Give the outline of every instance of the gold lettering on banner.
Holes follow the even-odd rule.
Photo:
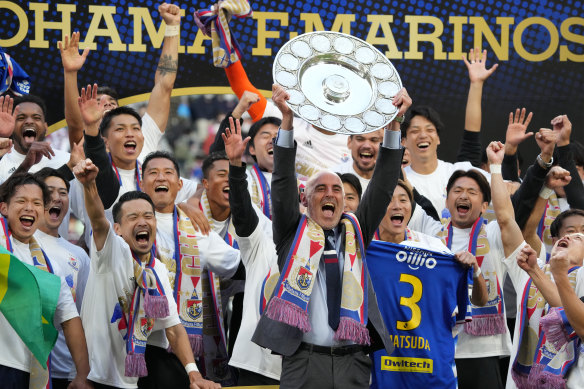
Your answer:
[[[373,45],[382,45],[387,46],[388,50],[384,53],[388,59],[402,59],[402,54],[397,47],[396,42],[391,29],[391,24],[393,21],[393,15],[368,15],[367,21],[371,23],[366,40],[369,43]],[[381,27],[382,36],[378,36],[378,32]]]
[[[93,16],[84,41],[79,43],[80,49],[88,48],[92,50],[96,50],[97,46],[94,40],[98,36],[110,37],[111,41],[108,45],[109,51],[126,51],[126,44],[122,43],[112,15],[116,13],[116,6],[103,6],[89,5],[89,13],[93,14]],[[105,22],[106,28],[99,28],[102,20]]]
[[[431,16],[418,16],[408,15],[404,18],[406,23],[410,24],[410,51],[406,52],[404,58],[407,59],[423,59],[423,53],[418,48],[418,44],[421,42],[429,42],[433,44],[434,48],[434,60],[446,60],[446,54],[443,50],[442,42],[440,39],[443,33],[444,27],[442,22],[439,18]],[[430,24],[434,26],[434,32],[423,34],[419,32],[419,24]]]
[[[266,39],[271,38],[280,38],[280,30],[267,30],[266,21],[269,20],[279,20],[281,26],[288,26],[288,13],[284,12],[254,12],[252,17],[257,20],[257,47],[252,49],[252,55],[257,56],[272,56],[272,49],[266,47]]]
[[[453,47],[452,51],[448,53],[448,60],[460,60],[465,53],[462,49],[463,31],[463,26],[468,23],[468,17],[458,16],[450,16],[448,21],[453,27],[453,37],[452,41],[453,43]]]
[[[44,18],[44,14],[49,8],[49,4],[43,3],[31,3],[29,5],[29,9],[34,12],[35,28],[34,39],[30,41],[30,48],[49,48],[49,41],[44,39],[44,34],[45,30],[61,30],[61,36],[57,39],[62,40],[64,36],[71,36],[71,14],[76,11],[76,5],[72,4],[57,4],[56,7],[57,11],[61,13],[61,21],[46,21]]]
[[[151,46],[157,49],[161,47],[164,40],[166,24],[163,20],[157,30],[148,8],[132,7],[128,7],[128,14],[134,16],[133,26],[134,36],[134,42],[128,45],[128,51],[133,52],[147,52],[147,46],[143,42],[142,25],[146,30],[146,32],[152,43]],[[185,53],[185,47],[179,44],[178,53]],[[180,13],[183,18],[185,15],[185,10],[181,8]]]
[[[355,14],[337,14],[334,21],[330,31],[337,32],[341,32],[347,34],[351,34],[351,25],[355,20]],[[305,22],[305,32],[321,31],[325,31],[324,25],[320,16],[318,13],[301,13],[300,19]]]
[[[578,17],[571,17],[563,21],[560,28],[561,35],[569,42],[578,43],[584,46],[584,35],[579,35],[574,33],[570,31],[570,27],[575,26],[584,26],[584,18]],[[560,45],[559,56],[561,61],[584,62],[584,54],[577,54],[570,51],[567,45]]]
[[[27,34],[28,26],[28,19],[26,13],[20,6],[15,3],[7,1],[0,1],[0,10],[5,9],[13,12],[18,20],[18,28],[12,37],[4,39],[0,39],[0,46],[5,47],[10,47],[15,46],[21,43],[25,38]],[[7,21],[4,21],[4,26],[7,27]]]
[[[559,43],[559,36],[558,31],[552,22],[542,17],[532,17],[523,20],[516,26],[513,39],[514,48],[521,58],[533,62],[540,62],[549,59],[557,50]],[[533,54],[529,52],[524,48],[522,40],[523,34],[527,28],[534,25],[540,25],[546,29],[550,36],[550,40],[548,48],[541,53],[537,54]]]
[[[500,35],[500,41],[497,40],[494,34],[483,17],[470,17],[469,19],[470,23],[474,25],[474,47],[481,49],[483,48],[483,44],[482,40],[483,36],[487,41],[491,49],[489,50],[495,54],[499,60],[506,61],[509,57],[509,33],[510,27],[514,22],[514,18],[510,17],[497,17],[496,21],[501,30]]]
[[[211,41],[211,38],[206,36],[201,30],[198,30],[194,41],[192,45],[187,48],[187,53],[190,54],[205,54],[206,50],[205,46],[203,44],[204,41]]]

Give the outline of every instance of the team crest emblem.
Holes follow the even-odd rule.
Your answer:
[[[79,264],[77,260],[75,258],[71,257],[69,259],[69,266],[76,271],[79,271]]]
[[[186,303],[186,312],[189,317],[194,320],[196,320],[201,316],[202,312],[202,300],[200,299],[189,299]],[[192,297],[196,297],[198,296],[194,296]]]
[[[140,330],[142,334],[146,339],[153,328],[154,322],[154,320],[147,318],[141,318],[140,321]]]
[[[305,290],[309,288],[311,284],[313,277],[313,275],[307,265],[306,267],[301,267],[296,278],[296,281],[298,285],[301,290]]]

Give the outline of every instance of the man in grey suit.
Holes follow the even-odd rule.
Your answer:
[[[278,285],[259,322],[252,340],[259,345],[283,356],[281,388],[368,388],[371,362],[365,353],[385,347],[389,354],[393,348],[378,309],[376,298],[365,265],[361,287],[348,288],[343,278],[352,277],[346,265],[345,255],[351,248],[344,243],[352,236],[345,231],[352,225],[343,221],[344,196],[342,183],[337,175],[329,171],[321,171],[310,178],[300,200],[307,210],[307,220],[299,212],[295,164],[296,147],[293,138],[292,120],[293,114],[286,102],[290,96],[282,87],[273,85],[273,101],[283,114],[282,124],[274,144],[274,168],[272,180],[273,228],[280,272],[285,274],[279,281],[290,293],[287,302],[278,293]],[[393,121],[385,131],[383,143],[371,182],[355,214],[358,223],[353,223],[357,236],[359,227],[363,236],[356,245],[366,249],[383,217],[399,177],[402,154],[398,121]],[[301,256],[298,248],[302,245],[301,223],[310,223],[324,234],[324,251],[317,267],[307,271],[308,278],[286,281],[287,265]],[[361,313],[366,312],[360,324],[358,314],[353,313],[353,324],[346,325],[350,320],[346,302],[360,293],[363,301]],[[392,100],[399,109],[398,117],[403,117],[412,102],[404,88]],[[310,252],[306,269],[310,266],[313,249],[310,245]],[[308,285],[312,288],[306,297],[302,292]],[[302,316],[307,314],[308,320],[302,323]],[[294,298],[303,295],[304,300]],[[352,295],[346,295],[349,289]]]

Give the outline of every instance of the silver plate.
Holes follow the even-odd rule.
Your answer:
[[[273,66],[273,81],[287,89],[291,97],[288,104],[295,113],[314,126],[333,132],[345,134],[369,133],[385,126],[397,115],[398,109],[392,105],[392,99],[402,87],[401,79],[391,62],[378,50],[367,42],[352,36],[336,32],[319,31],[300,35],[289,41],[280,49],[275,58]]]

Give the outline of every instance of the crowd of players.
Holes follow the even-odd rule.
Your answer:
[[[228,113],[204,162],[202,186],[182,177],[174,155],[156,149],[168,122],[171,94],[178,69],[179,7],[164,3],[158,8],[167,28],[151,95],[144,115],[118,104],[115,89],[94,84],[79,89],[77,78],[89,51],[79,52],[79,32],[59,43],[64,72],[66,116],[71,153],[54,149],[44,140],[47,130],[45,104],[36,96],[0,97],[0,133],[4,152],[0,162],[0,211],[3,217],[0,244],[24,262],[61,276],[61,290],[53,322],[61,330],[49,362],[51,387],[160,388],[279,384],[283,388],[318,387],[334,388],[416,386],[422,381],[442,387],[479,388],[583,387],[584,365],[579,337],[584,335],[584,276],[580,268],[584,259],[584,150],[571,140],[572,124],[564,114],[550,119],[550,129],[528,132],[532,114],[521,108],[510,113],[505,142],[480,137],[482,87],[497,67],[486,68],[486,51],[472,50],[464,60],[470,80],[464,130],[448,138],[462,136],[456,164],[438,160],[438,146],[447,134],[436,110],[414,104],[404,88],[392,100],[399,114],[384,130],[347,136],[316,128],[294,115],[286,103],[288,91],[274,84],[272,101],[267,101],[249,81],[240,61],[226,68],[227,77],[240,103]],[[461,273],[469,306],[457,306],[464,320],[449,324],[451,313],[423,328],[442,326],[453,334],[443,347],[437,338],[427,347],[447,369],[436,368],[432,378],[388,378],[380,362],[404,345],[397,340],[395,320],[421,310],[443,310],[441,300],[457,299],[456,295],[418,297],[405,311],[384,312],[385,299],[371,283],[365,258],[371,241],[371,257],[392,243],[449,255]],[[5,388],[32,387],[39,370],[30,351],[0,313],[0,381]],[[541,152],[520,179],[517,161],[518,146],[533,135]],[[70,213],[85,223],[85,250],[67,241]],[[239,125],[246,111],[254,122],[244,139]],[[489,141],[484,162],[482,141]]]

